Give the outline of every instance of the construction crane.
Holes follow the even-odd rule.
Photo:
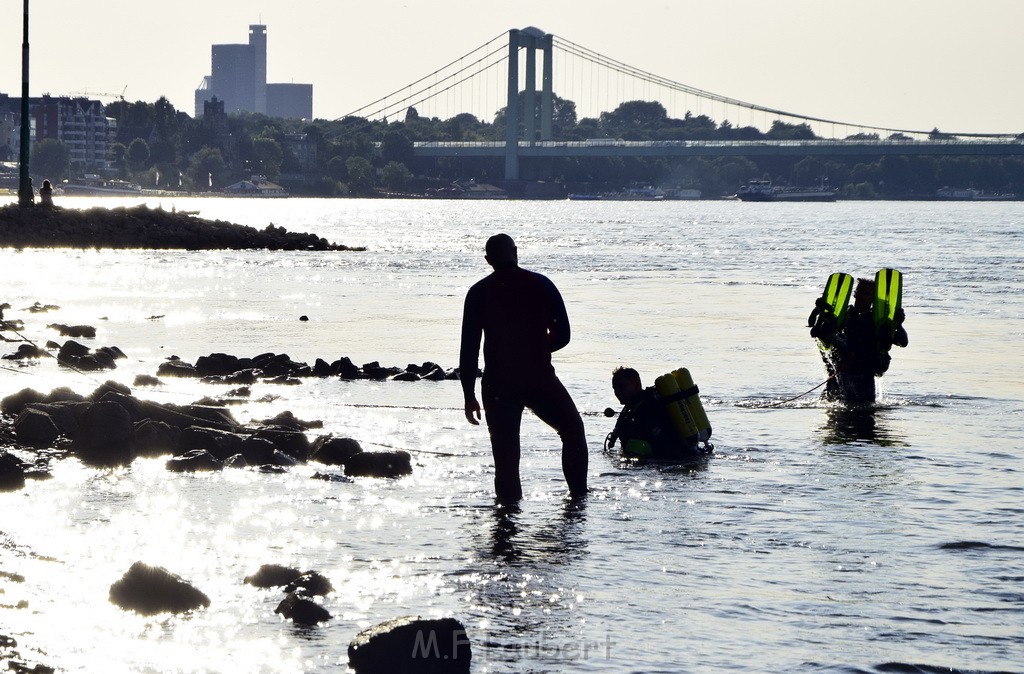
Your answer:
[[[127,85],[126,84],[120,93],[121,94],[97,92],[83,91],[72,92],[70,96],[86,96],[100,98],[115,98],[124,101],[125,99],[125,93],[127,89]]]

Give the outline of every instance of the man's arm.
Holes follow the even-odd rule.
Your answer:
[[[901,307],[896,312],[894,318],[895,318],[896,326],[893,337],[893,343],[901,347],[907,347],[909,343],[909,338],[906,330],[903,325],[905,318],[905,313]]]
[[[551,302],[551,308],[552,312],[548,329],[548,339],[551,352],[559,351],[570,342],[571,330],[563,298],[557,288],[549,279],[546,279]]]
[[[477,377],[479,352],[482,335],[482,317],[478,292],[474,292],[475,288],[471,288],[467,294],[465,302],[461,335],[460,357],[459,361],[460,379],[464,395],[464,406],[466,418],[470,423],[475,425],[479,423],[480,415],[480,406],[475,395],[475,382]]]

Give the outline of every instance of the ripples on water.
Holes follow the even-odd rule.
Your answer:
[[[550,274],[565,295],[574,329],[573,343],[556,357],[557,367],[586,416],[593,492],[584,504],[566,503],[553,435],[532,417],[524,422],[524,504],[512,511],[493,507],[487,432],[464,423],[458,383],[305,382],[301,387],[254,386],[253,402],[231,411],[243,422],[291,409],[299,418],[324,420],[324,431],[358,438],[367,448],[398,447],[413,452],[415,475],[398,481],[320,481],[308,465],[278,476],[240,469],[215,475],[171,476],[156,459],[102,472],[66,459],[52,463],[54,478],[0,497],[0,631],[66,671],[328,672],[342,670],[348,641],[362,628],[402,614],[458,617],[470,628],[476,672],[586,672],[773,671],[915,672],[1021,670],[1024,484],[1021,480],[1022,262],[1020,204],[967,204],[513,203],[194,200],[176,207],[260,227],[271,222],[370,249],[360,254],[1,251],[5,298],[17,309],[38,300],[63,306],[56,315],[7,314],[26,320],[26,333],[45,342],[48,322],[96,324],[98,345],[118,345],[130,355],[110,377],[129,382],[173,353],[189,360],[219,350],[243,356],[274,350],[304,361],[350,355],[356,362],[456,364],[462,298],[468,285],[486,272],[481,249],[487,234],[506,230],[517,239],[524,265]],[[844,410],[821,405],[814,394],[789,400],[821,382],[824,370],[802,323],[830,271],[869,275],[884,265],[903,269],[911,346],[897,352],[874,410]],[[638,367],[646,379],[683,364],[693,371],[715,429],[716,456],[697,468],[625,465],[599,449],[611,422],[598,413],[614,402],[608,381],[612,367],[625,362]],[[108,587],[136,560],[167,566],[208,593],[212,607],[189,616],[139,618],[107,603]],[[242,577],[269,561],[322,571],[337,589],[323,601],[335,619],[317,629],[296,629],[273,613],[281,594],[242,585]],[[98,385],[43,363],[0,373],[1,392],[68,385],[86,393]],[[179,403],[222,392],[218,387],[170,380],[165,388],[139,394]]]

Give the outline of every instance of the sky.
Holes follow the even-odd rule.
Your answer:
[[[513,28],[537,27],[560,38],[656,75],[724,96],[805,115],[880,127],[990,133],[1024,131],[1024,88],[1020,84],[1024,44],[1018,33],[1024,22],[1024,0],[830,0],[586,0],[531,0],[484,2],[477,0],[360,1],[338,0],[177,0],[173,3],[112,0],[89,3],[67,0],[30,1],[30,95],[107,94],[151,102],[164,95],[179,111],[194,113],[194,91],[210,72],[211,44],[246,43],[249,24],[264,23],[268,31],[268,81],[313,83],[315,118],[336,119],[412,82]],[[23,0],[0,0],[0,93],[20,96]]]

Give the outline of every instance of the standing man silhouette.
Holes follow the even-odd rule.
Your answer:
[[[528,407],[543,421],[557,431],[562,441],[562,469],[572,497],[586,494],[588,456],[583,422],[573,400],[556,375],[550,355],[570,342],[570,326],[562,297],[553,283],[543,275],[519,268],[516,244],[508,234],[496,234],[487,240],[484,257],[494,271],[470,288],[466,296],[461,336],[460,375],[464,394],[466,419],[473,425],[479,424],[481,408],[475,394],[480,344],[483,337],[484,367],[481,388],[484,415],[490,436],[495,466],[495,493],[499,503],[514,503],[522,498],[519,468],[521,450],[520,429],[523,411]]]

